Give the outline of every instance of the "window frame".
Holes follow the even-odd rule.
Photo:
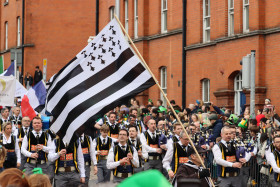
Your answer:
[[[249,22],[250,24],[249,15],[249,7],[250,3],[249,0],[243,0],[243,32],[246,33],[250,31],[249,28]],[[248,3],[245,2],[248,1]],[[248,29],[247,27],[248,25]]]
[[[208,78],[202,80],[202,99],[204,103],[209,103],[210,101],[210,79],[206,79]],[[206,101],[205,94],[206,90],[205,89],[205,83],[207,86],[207,99]]]
[[[162,89],[166,96],[167,94],[167,68],[166,66],[162,66],[161,68],[160,66],[160,85]],[[163,102],[163,105],[166,106],[166,101],[162,93],[160,91],[160,97]]]
[[[21,21],[20,17],[17,17],[17,46],[20,46],[21,44]]]
[[[234,113],[238,115],[240,115],[241,111],[240,104],[241,100],[241,96],[240,92],[242,92],[242,74],[240,73],[236,75],[234,79],[234,94],[235,92],[234,99]]]
[[[134,38],[138,38],[138,0],[134,0]]]
[[[128,34],[128,29],[129,25],[128,24],[129,20],[128,13],[128,0],[126,0],[124,1],[125,7],[125,15],[124,13],[125,19],[125,29]]]
[[[111,6],[109,9],[110,22],[112,19],[114,19],[115,10],[115,6]]]
[[[210,11],[211,11],[210,7],[211,5],[210,0],[203,0],[203,41],[204,43],[212,41],[211,40],[210,36],[211,32],[210,32],[211,30],[211,15]],[[206,1],[208,4],[208,10],[207,12],[206,9]],[[206,15],[207,13],[208,12],[208,15]]]
[[[228,36],[230,36],[234,35],[234,0],[228,0]],[[231,8],[231,1],[232,3],[233,6]]]
[[[4,40],[5,42],[4,47],[6,51],[8,48],[8,21],[6,21],[5,24],[5,36]]]
[[[168,0],[161,0],[161,33],[166,33],[167,31],[167,21],[168,5]],[[164,10],[163,6],[164,8],[164,1],[166,4],[165,3],[166,8]]]

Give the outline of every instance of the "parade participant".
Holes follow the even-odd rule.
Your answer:
[[[2,108],[1,111],[0,126],[0,134],[3,128],[2,127],[3,123],[10,121],[9,120],[8,115],[9,117],[9,109],[7,108]]]
[[[42,131],[42,121],[40,117],[37,116],[33,118],[32,122],[33,130],[31,131],[26,135],[24,137],[22,142],[21,153],[27,158],[25,163],[24,168],[25,169],[27,174],[31,174],[33,169],[37,167],[43,168],[42,169],[44,174],[48,174],[48,168],[47,159],[47,155],[49,152],[50,148],[48,147],[52,142],[52,141],[48,134]]]
[[[143,165],[143,160],[148,158],[148,154],[142,151],[142,146],[141,142],[139,138],[137,138],[138,130],[136,126],[131,126],[128,128],[129,134],[128,145],[134,146],[137,152],[138,152],[139,162],[139,167],[135,168],[133,168],[133,173],[138,173],[144,170]]]
[[[187,134],[186,135],[185,131],[181,131],[180,134],[180,139],[178,142],[174,142],[171,144],[169,143],[168,145],[167,152],[162,162],[163,163],[163,167],[168,171],[169,178],[172,179],[176,173],[178,169],[182,164],[187,163],[189,155],[189,147],[190,149],[189,140]]]
[[[166,148],[166,146],[165,145],[161,145],[161,149],[159,146],[159,135],[156,134],[156,122],[154,119],[150,119],[147,123],[148,127],[148,130],[145,132],[141,134],[140,138],[144,152],[148,152],[149,157],[145,160],[144,169],[145,170],[152,169],[156,169],[162,172],[162,164],[161,157],[162,149]]]
[[[9,119],[12,123],[13,127],[12,131],[13,129],[13,132],[17,131],[15,130],[21,128],[21,124],[22,118],[20,115],[20,107],[17,106],[12,109],[13,113],[13,115],[9,117]]]
[[[129,135],[127,130],[125,129],[120,129],[119,134],[118,141],[119,143],[111,148],[109,152],[107,163],[107,168],[110,169],[114,169],[113,172],[114,177],[113,181],[114,183],[118,183],[122,181],[133,174],[133,167],[139,167],[139,162],[138,153],[134,147],[127,144],[127,142]]]
[[[108,112],[104,115],[104,116],[97,121],[94,126],[96,129],[100,129],[102,125],[106,123],[109,119],[108,118],[109,113],[113,111],[112,110]]]
[[[3,134],[0,134],[0,144],[4,146],[6,150],[7,154],[6,155],[6,159],[3,165],[4,167],[5,168],[3,169],[20,167],[21,162],[21,158],[20,151],[18,144],[18,141],[16,137],[12,135],[12,126],[11,122],[7,122],[3,124]]]
[[[274,136],[273,141],[274,141],[274,145],[275,149],[274,148],[273,154],[268,154],[267,160],[268,160],[273,170],[274,174],[274,179],[275,181],[274,186],[279,187],[280,185],[280,154],[280,136],[276,135],[278,136]]]
[[[212,186],[211,182],[210,182],[208,177],[210,177],[210,171],[207,167],[206,169],[202,167],[202,164],[199,158],[192,147],[190,147],[189,150],[190,157],[188,162],[183,164],[178,170],[176,175],[176,179],[175,186],[177,185],[178,187],[178,182],[183,179],[191,178],[196,179],[200,179],[200,187],[207,187]],[[206,152],[207,151],[198,146],[196,146],[196,149],[202,160],[203,161],[204,161]]]
[[[243,186],[247,186],[248,181],[250,176],[250,172],[251,164],[249,161],[250,161],[251,157],[255,156],[257,153],[257,135],[259,131],[259,127],[257,125],[253,125],[249,127],[250,134],[251,140],[249,137],[249,141],[250,145],[253,144],[254,144],[254,148],[252,150],[251,146],[246,152],[246,156],[248,154],[250,159],[244,164],[243,165],[241,169],[240,168],[241,184]],[[243,141],[242,144],[244,144]]]
[[[136,108],[132,108],[131,110],[130,108],[130,114],[134,115],[136,118],[136,119],[135,123],[138,129],[138,131],[141,135],[141,133],[146,131],[146,130],[142,121],[137,118],[138,114],[138,110]]]
[[[231,134],[231,129],[227,126],[226,126],[222,128],[221,133],[222,140],[217,144],[213,147],[212,151],[217,164],[218,164],[218,169],[220,170],[218,179],[220,182],[220,186],[230,186],[237,187],[241,186],[241,180],[239,180],[239,171],[242,166],[242,163],[246,163],[245,159],[239,159],[239,162],[236,158],[236,151],[235,147],[231,146],[230,142],[232,133]]]
[[[93,140],[92,146],[95,151],[96,151],[97,165],[98,170],[97,171],[97,183],[109,182],[111,174],[109,169],[108,169],[106,165],[109,151],[113,143],[112,139],[108,136],[109,128],[107,125],[102,125],[101,130],[100,128],[101,135]]]
[[[55,167],[54,174],[55,172],[54,181],[54,185],[58,187],[63,186],[63,187],[70,186],[78,186],[85,183],[85,179],[84,158],[81,146],[81,144],[78,139],[78,141],[71,141],[69,145],[63,142],[61,138],[58,137],[55,142],[53,140],[50,146],[50,151],[48,155],[48,158],[50,162],[55,162]]]
[[[93,145],[92,140],[90,136],[84,134],[84,133],[80,136],[80,140],[83,156],[84,156],[85,170],[85,185],[88,186],[90,176],[90,172],[91,164],[92,162],[94,165],[94,173],[96,176],[97,172],[97,162],[95,152],[95,150],[92,145]]]
[[[173,133],[174,135],[168,140],[168,144],[171,144],[179,141],[180,139],[180,134],[183,129],[181,125],[179,124],[181,123],[175,123],[173,126]]]
[[[115,112],[110,112],[108,116],[108,120],[103,123],[109,127],[108,137],[109,135],[112,138],[116,139],[118,138],[118,134],[120,127],[119,129],[119,125],[116,120],[116,116],[117,116]]]

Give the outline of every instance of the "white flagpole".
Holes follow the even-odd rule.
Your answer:
[[[183,125],[180,119],[174,109],[169,100],[162,89],[153,73],[151,71],[147,64],[140,53],[128,34],[125,29],[116,15],[116,13],[114,16],[123,31],[128,38],[131,44],[135,50],[138,56],[141,60],[145,66],[148,71],[149,71],[157,85],[164,97],[170,107],[176,118],[178,122],[179,122],[187,136],[191,144],[203,167],[204,168],[206,168],[203,161],[202,160],[195,147],[192,140],[191,139],[189,135]],[[209,179],[213,187],[215,186],[210,176]]]

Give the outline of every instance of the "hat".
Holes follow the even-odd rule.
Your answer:
[[[198,113],[199,112],[203,113],[202,109],[198,109],[197,112]]]
[[[133,175],[133,176],[127,178],[118,185],[118,187],[132,187],[130,186],[137,187],[143,186],[164,187],[170,187],[170,183],[167,180],[162,173],[156,170],[147,170]]]
[[[199,154],[201,153],[205,153],[208,151],[204,149],[199,146],[195,146],[196,149]],[[194,148],[191,147],[189,150],[189,155],[196,154]]]
[[[165,107],[161,106],[160,105],[159,109],[158,113],[159,111],[160,113],[164,111],[165,112],[167,112],[167,109]]]
[[[211,120],[218,120],[218,118],[217,114],[211,114],[208,119]]]

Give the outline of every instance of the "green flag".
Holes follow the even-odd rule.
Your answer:
[[[0,73],[1,75],[4,71],[4,60],[3,56],[0,56]]]

